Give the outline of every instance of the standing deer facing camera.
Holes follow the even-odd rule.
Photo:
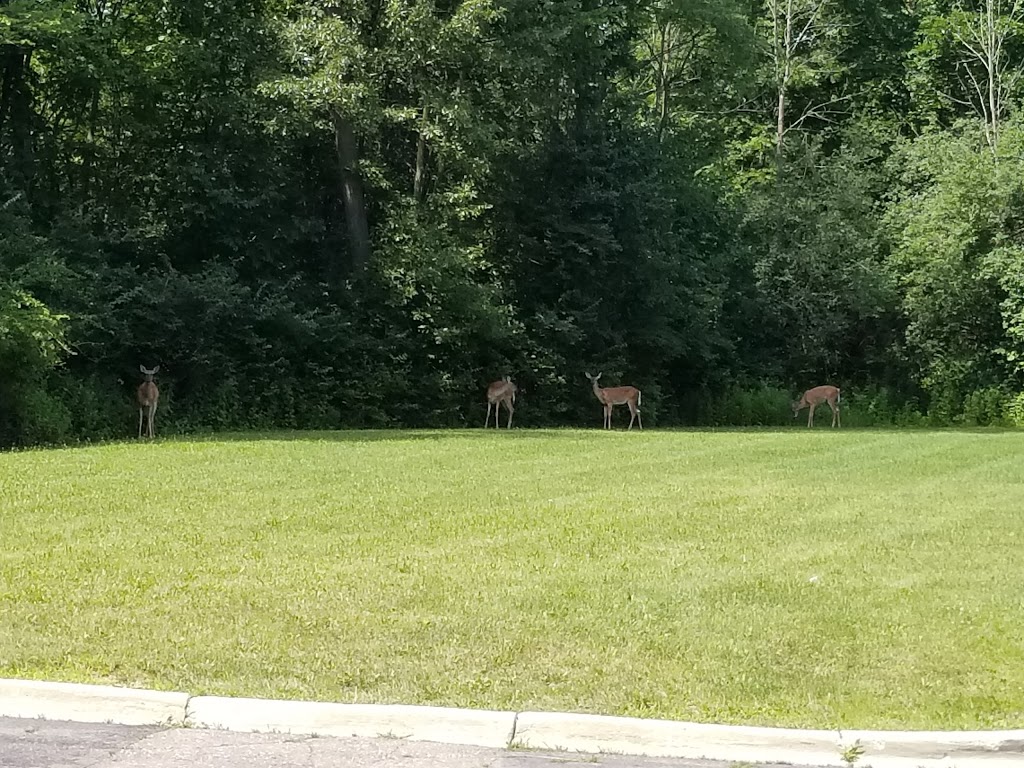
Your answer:
[[[149,438],[154,438],[154,420],[159,398],[159,390],[153,379],[154,375],[158,373],[160,366],[156,365],[151,371],[140,364],[140,370],[144,375],[145,379],[139,386],[137,390],[137,399],[139,407],[139,438],[143,437],[143,419],[145,413],[147,429],[146,433]]]
[[[513,406],[518,388],[507,375],[501,380],[491,383],[487,388],[488,411],[485,420],[485,429],[488,425],[492,406],[493,404],[495,415],[495,429],[499,427],[498,420],[502,403],[504,403],[509,413],[508,417],[507,428],[511,427],[514,410]]]
[[[813,417],[816,406],[826,401],[831,408],[833,416],[832,423],[833,428],[840,426],[840,388],[828,385],[824,385],[807,390],[800,399],[793,403],[794,419],[798,417],[800,411],[805,407],[809,407],[808,422],[808,427],[813,427]]]
[[[631,417],[628,429],[632,429],[635,420],[642,431],[642,420],[640,414],[641,394],[640,390],[632,386],[626,386],[606,388],[602,388],[597,384],[603,373],[599,372],[596,376],[592,376],[588,373],[584,374],[592,383],[594,394],[604,407],[604,428],[611,429],[611,419],[613,406],[626,404],[631,412]]]

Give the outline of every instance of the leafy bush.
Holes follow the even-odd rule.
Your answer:
[[[68,413],[70,435],[77,439],[82,438],[94,440],[123,438],[134,435],[136,412],[134,402],[130,400],[128,390],[113,377],[62,369],[57,371],[50,377],[49,388],[55,398],[60,400]]]
[[[1009,425],[1013,426],[1024,427],[1024,391],[1013,396],[1007,397],[1004,404],[1003,419]]]
[[[62,401],[41,388],[33,388],[26,391],[21,398],[19,404],[20,429],[19,442],[26,444],[48,444],[68,442],[73,436],[73,421],[71,411]]]
[[[702,425],[715,426],[768,426],[789,424],[792,420],[791,404],[793,397],[791,393],[781,388],[765,385],[754,388],[731,387],[714,394],[705,394],[698,412],[698,423]]]
[[[843,424],[850,427],[915,426],[924,426],[928,421],[913,400],[901,397],[886,387],[845,387],[842,392],[842,412]]]
[[[998,388],[990,387],[970,393],[964,401],[960,423],[972,426],[988,426],[1004,424],[1007,398],[1006,394]]]
[[[0,283],[0,446],[63,440],[71,433],[70,418],[67,410],[46,393],[45,376],[60,360],[66,349],[63,338],[63,316],[52,312],[48,307],[23,290],[8,283]]]

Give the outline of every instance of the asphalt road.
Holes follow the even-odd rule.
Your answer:
[[[339,738],[239,733],[197,729],[146,727],[0,718],[0,768],[385,768],[572,768],[578,766],[602,766],[606,768],[733,768],[738,765],[713,761],[502,750],[390,739]]]

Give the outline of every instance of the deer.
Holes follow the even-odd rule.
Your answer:
[[[816,406],[826,401],[832,410],[833,417],[831,426],[835,428],[840,426],[840,403],[841,397],[839,388],[829,385],[824,385],[812,388],[804,392],[801,398],[792,404],[794,419],[798,417],[799,411],[805,407],[809,407],[808,422],[808,428],[813,427],[813,417]]]
[[[632,386],[625,386],[606,388],[602,388],[597,384],[602,375],[600,371],[595,377],[587,372],[586,376],[591,382],[594,394],[604,407],[604,429],[611,429],[611,418],[614,405],[627,405],[631,413],[631,417],[628,430],[632,429],[634,419],[638,424],[642,431],[642,421],[640,413],[641,395],[640,390]]]
[[[159,364],[150,370],[140,365],[140,370],[144,376],[144,381],[138,386],[136,394],[139,407],[139,438],[143,438],[143,419],[145,413],[146,423],[146,433],[149,438],[154,438],[154,420],[159,398],[159,390],[153,379],[160,369]]]
[[[514,410],[513,406],[518,389],[517,385],[511,381],[510,376],[506,376],[502,379],[491,383],[487,389],[488,410],[485,420],[485,429],[487,428],[490,416],[492,405],[494,406],[495,420],[495,429],[499,428],[498,420],[502,403],[506,406],[508,413],[507,429],[511,427]]]

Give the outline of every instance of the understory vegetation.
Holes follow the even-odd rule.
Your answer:
[[[353,0],[2,0],[0,15],[0,446],[112,438],[133,434],[138,365],[161,365],[158,434],[240,429],[476,426],[486,383],[508,374],[523,388],[522,426],[580,426],[597,420],[584,372],[603,372],[603,385],[630,384],[643,390],[645,425],[772,425],[789,419],[788,402],[800,391],[826,382],[842,387],[852,425],[1004,425],[1024,423],[1024,77],[1024,5],[1018,0]]]

